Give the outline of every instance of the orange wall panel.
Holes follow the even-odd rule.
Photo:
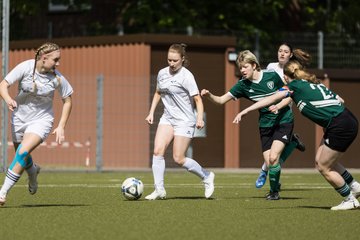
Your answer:
[[[59,70],[68,80],[74,88],[72,112],[66,130],[66,143],[62,146],[56,146],[54,136],[49,136],[45,143],[32,153],[36,162],[45,166],[58,167],[74,167],[81,168],[86,167],[87,160],[91,169],[95,166],[96,152],[96,132],[97,94],[97,77],[101,74],[104,79],[103,100],[104,104],[103,113],[103,154],[102,159],[104,168],[149,167],[149,128],[144,119],[149,107],[150,65],[150,46],[143,44],[116,44],[110,45],[86,47],[74,47],[62,48]],[[9,71],[20,62],[34,57],[34,50],[16,50],[9,53]],[[56,93],[54,101],[55,124],[57,124],[61,113],[62,103]],[[14,153],[11,145],[9,145],[9,161],[10,163]],[[15,96],[17,88],[13,87],[10,92]],[[9,141],[12,142],[9,127]]]

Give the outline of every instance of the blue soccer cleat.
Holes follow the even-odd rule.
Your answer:
[[[258,179],[257,179],[255,184],[256,188],[261,188],[265,185],[267,176],[267,172],[266,172],[262,170],[259,175]]]

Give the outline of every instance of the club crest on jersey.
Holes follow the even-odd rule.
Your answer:
[[[269,81],[268,83],[267,81],[267,86],[269,89],[273,89],[274,87],[274,82],[273,81]]]

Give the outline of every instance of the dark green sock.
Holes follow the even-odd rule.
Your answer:
[[[269,168],[269,172],[270,190],[272,192],[277,192],[278,190],[278,186],[280,178],[281,170],[281,166],[279,163],[275,165],[270,165]]]
[[[341,175],[347,184],[349,184],[353,181],[353,177],[346,169],[345,172],[342,174]]]
[[[281,155],[280,156],[279,163],[282,164],[286,161],[286,160],[294,150],[297,146],[297,142],[293,141],[290,141],[285,147]]]
[[[335,188],[335,189],[342,197],[346,197],[350,195],[350,190],[349,186],[345,183],[342,187],[338,188]]]

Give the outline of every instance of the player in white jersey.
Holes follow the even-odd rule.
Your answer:
[[[284,77],[283,68],[286,62],[287,63],[293,56],[293,51],[292,47],[288,44],[286,43],[284,43],[280,45],[278,49],[278,62],[272,62],[267,65],[266,70],[271,70],[276,72],[281,78],[282,80]]]
[[[266,70],[269,71],[275,71],[281,78],[284,82],[284,65],[291,60],[296,60],[304,67],[306,67],[310,62],[311,58],[310,54],[306,52],[301,49],[293,49],[291,45],[287,43],[282,43],[279,47],[277,52],[278,56],[278,62],[272,62],[267,65]]]
[[[4,182],[0,191],[0,206],[5,204],[7,194],[20,178],[25,169],[29,178],[28,190],[31,194],[35,194],[38,186],[37,181],[37,176],[41,168],[34,163],[30,153],[45,140],[50,133],[54,122],[53,103],[54,93],[56,89],[63,101],[63,107],[61,116],[58,125],[53,131],[57,143],[61,144],[65,138],[64,130],[70,114],[72,106],[72,102],[71,97],[73,90],[70,84],[62,74],[56,70],[60,63],[61,55],[59,45],[52,43],[45,43],[36,50],[35,59],[27,60],[19,64],[7,74],[5,78],[0,84],[0,94],[6,103],[10,111],[12,111],[11,124],[13,142],[16,152],[13,160],[8,169]],[[18,84],[18,95],[13,99],[9,94],[8,88],[16,83]]]
[[[204,110],[203,105],[196,82],[192,73],[185,67],[188,61],[185,50],[186,44],[174,44],[169,47],[167,58],[168,66],[160,70],[157,77],[157,85],[148,116],[144,119],[151,125],[153,122],[155,109],[161,98],[164,108],[164,112],[159,122],[154,143],[154,151],[152,161],[152,169],[153,173],[155,190],[149,195],[144,198],[148,200],[166,199],[166,193],[164,185],[165,162],[164,155],[167,148],[173,140],[173,158],[175,162],[189,171],[202,179],[205,189],[205,197],[210,198],[214,191],[214,180],[215,176],[213,172],[210,172],[201,167],[199,163],[193,159],[186,157],[186,152],[194,135],[195,127],[199,129],[204,128],[203,114]],[[197,114],[195,114],[195,108],[196,106]]]

